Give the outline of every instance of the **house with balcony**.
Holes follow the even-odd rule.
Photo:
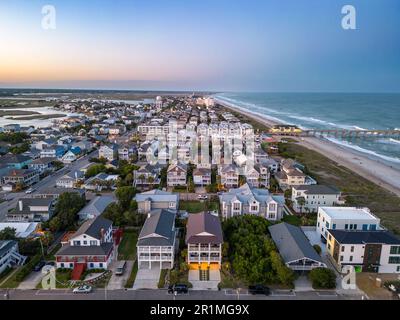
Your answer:
[[[23,187],[27,187],[37,182],[39,182],[39,175],[35,170],[27,169],[12,169],[2,177],[2,184],[5,185],[10,184],[14,186],[18,185],[19,184]]]
[[[285,201],[283,195],[270,194],[267,189],[253,188],[247,183],[239,188],[231,189],[228,192],[222,193],[219,197],[222,210],[222,217],[225,219],[230,218],[234,216],[246,214],[252,214],[260,216],[272,221],[279,221],[283,216],[283,208]]]
[[[157,165],[145,164],[147,165],[142,165],[138,170],[134,170],[133,173],[133,184],[135,188],[142,190],[147,190],[152,189],[156,186],[160,184],[161,180],[160,178],[160,174],[162,167],[163,166]]]
[[[219,270],[221,266],[223,235],[220,221],[218,217],[209,213],[201,212],[203,213],[190,214],[186,226],[186,237],[185,241],[187,245],[188,252],[187,257],[187,261],[190,270]]]
[[[167,209],[157,209],[149,212],[138,238],[137,247],[137,254],[138,268],[142,269],[146,268],[151,269],[154,267],[162,269],[169,269],[173,268],[174,263],[175,243],[176,239],[175,220],[175,212]]]
[[[291,200],[293,204],[293,209],[297,212],[317,212],[320,206],[329,206],[327,207],[344,204],[344,202],[341,196],[341,192],[336,188],[324,185],[302,185],[298,186],[292,186],[292,196]]]
[[[187,184],[187,165],[184,163],[179,162],[175,164],[171,164],[168,168],[167,173],[167,186],[171,187],[180,186],[186,186]]]
[[[206,186],[211,184],[211,169],[205,168],[197,168],[193,170],[193,181],[196,186]]]
[[[57,159],[55,158],[39,158],[31,161],[28,165],[28,169],[34,170],[40,174],[44,174],[52,172],[55,170],[54,163]]]
[[[239,169],[235,166],[237,165],[230,164],[228,165],[222,165],[218,166],[218,173],[220,177],[220,183],[226,188],[237,188],[239,185]]]
[[[55,255],[57,268],[64,268],[73,269],[72,276],[72,280],[78,280],[83,272],[87,269],[107,269],[113,260],[115,251],[114,245],[112,225],[112,221],[99,216],[97,218],[85,221],[78,230],[62,242],[62,246]]]
[[[268,227],[272,239],[277,247],[285,265],[295,271],[309,271],[315,268],[327,268],[320,255],[315,250],[300,227],[298,227],[285,222],[277,224]]]
[[[71,189],[76,187],[79,183],[83,182],[84,178],[84,172],[80,170],[78,171],[72,171],[62,176],[56,180],[56,186],[60,188],[66,188]]]
[[[40,222],[47,221],[53,216],[56,200],[51,198],[22,198],[18,200],[16,208],[11,211],[7,212],[6,217],[7,222]]]
[[[112,161],[116,159],[117,159],[118,153],[118,147],[116,144],[112,144],[110,145],[102,145],[99,149],[99,158],[104,158],[108,160],[108,161]]]

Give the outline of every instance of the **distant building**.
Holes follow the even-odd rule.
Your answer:
[[[231,189],[219,196],[222,209],[222,214],[223,218],[230,218],[239,215],[248,214],[252,214],[260,216],[272,221],[279,221],[283,216],[284,196],[271,194],[265,189],[252,188],[247,184],[245,184],[239,188]]]
[[[0,158],[0,162],[7,165],[10,168],[18,169],[22,169],[29,165],[32,161],[32,158],[25,156],[17,154],[16,155],[12,154],[7,154]]]
[[[167,176],[167,185],[172,187],[179,186],[183,186],[187,185],[187,165],[183,163],[175,163],[177,164],[172,164],[168,167]]]
[[[19,183],[22,187],[26,187],[31,185],[37,182],[39,182],[39,175],[36,171],[29,169],[13,169],[4,175],[2,179],[2,182],[4,185],[9,184],[11,184],[15,186]]]
[[[47,221],[53,216],[55,205],[55,200],[50,198],[22,198],[18,200],[16,208],[6,214],[6,218],[8,222],[40,222]]]
[[[84,220],[91,219],[95,218],[101,215],[108,206],[112,203],[116,201],[116,199],[112,196],[107,195],[103,195],[101,196],[97,196],[90,201],[87,205],[78,212],[78,217],[79,215],[80,220]]]
[[[332,206],[336,205],[343,204],[341,197],[341,192],[335,188],[329,186],[321,185],[302,185],[298,186],[292,186],[292,197],[293,209],[297,212],[307,212],[305,211],[313,212],[317,212],[320,206]],[[304,200],[304,205],[299,205],[299,199]]]
[[[109,161],[113,161],[111,160],[117,159],[118,151],[118,146],[114,144],[110,145],[104,145],[99,148],[99,158],[104,158],[108,160]]]
[[[1,231],[7,228],[10,228],[15,230],[16,237],[21,239],[32,238],[36,237],[39,233],[40,229],[40,223],[36,222],[14,222],[16,223],[8,222],[0,222],[0,231]]]

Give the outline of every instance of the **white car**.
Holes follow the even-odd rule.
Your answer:
[[[208,199],[208,196],[206,195],[198,195],[198,199],[200,200],[204,200]]]
[[[36,190],[32,188],[30,188],[25,191],[26,194],[30,194],[34,192]]]
[[[88,293],[92,292],[92,287],[87,285],[84,285],[77,287],[73,289],[73,293],[84,293],[88,294]]]

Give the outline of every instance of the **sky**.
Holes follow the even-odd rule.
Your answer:
[[[65,0],[0,0],[0,87],[72,88],[182,90],[293,92],[400,92],[400,0],[174,0],[93,0],[87,1]],[[352,4],[356,10],[356,30],[344,30],[341,25],[342,6]],[[42,28],[43,5],[53,5],[56,10],[56,29],[48,30]]]

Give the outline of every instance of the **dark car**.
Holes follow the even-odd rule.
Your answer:
[[[36,272],[42,271],[40,270],[46,265],[45,261],[39,261],[41,262],[37,262],[39,263],[35,265],[33,270]]]
[[[55,267],[56,266],[56,262],[54,261],[48,261],[44,264],[47,266],[51,266]]]
[[[168,288],[168,293],[173,294],[184,294],[188,293],[188,286],[184,284],[177,284],[175,285],[170,285]]]
[[[257,294],[268,295],[270,294],[270,289],[268,287],[261,285],[251,285],[253,286],[249,286],[249,290],[248,290],[250,294],[257,295]]]

